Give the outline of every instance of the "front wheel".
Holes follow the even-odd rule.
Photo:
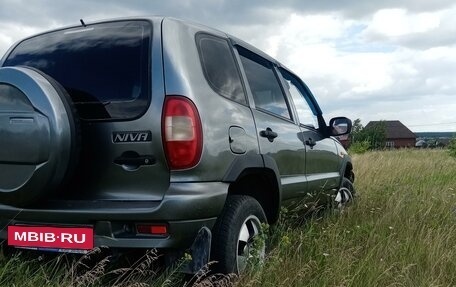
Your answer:
[[[211,254],[212,260],[217,261],[215,270],[226,274],[231,273],[240,274],[245,270],[250,260],[255,257],[259,260],[263,262],[265,254],[265,244],[260,235],[262,234],[262,224],[267,222],[266,217],[262,208],[258,201],[249,196],[241,195],[232,195],[227,198],[225,206],[212,231],[213,232]]]
[[[355,194],[355,190],[354,186],[352,182],[349,178],[344,177],[341,184],[339,189],[336,194],[335,199],[335,207],[341,209],[352,203],[354,199]]]

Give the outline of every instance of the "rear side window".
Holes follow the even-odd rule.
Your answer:
[[[246,104],[246,100],[237,67],[235,63],[234,57],[227,40],[207,34],[198,34],[196,40],[200,56],[202,67],[206,78],[211,87],[218,93],[223,96],[242,104]]]
[[[151,29],[151,23],[144,21],[121,21],[115,22],[91,25],[84,27],[62,30],[41,35],[21,42],[12,52],[5,61],[4,66],[12,66],[23,65],[32,67],[40,70],[57,80],[69,93],[76,107],[81,118],[90,120],[109,119],[129,119],[138,117],[146,111],[149,101],[149,60]]]
[[[255,103],[256,108],[279,116],[287,119],[291,119],[289,109],[286,100],[274,71],[271,63],[249,52],[239,49],[240,57]]]

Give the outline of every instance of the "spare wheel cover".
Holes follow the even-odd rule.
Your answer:
[[[35,202],[38,198],[56,190],[58,186],[62,184],[74,164],[78,138],[71,100],[62,87],[56,87],[56,82],[39,71],[25,67],[6,67],[0,69],[0,204],[21,206]]]

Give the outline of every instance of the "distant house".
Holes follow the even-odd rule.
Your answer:
[[[424,148],[426,147],[430,148],[441,147],[446,147],[450,143],[451,139],[455,137],[456,136],[456,132],[418,132],[417,134],[416,132],[417,140],[416,147]]]
[[[426,141],[422,139],[419,140],[418,139],[415,145],[415,147],[420,148],[426,148],[428,145]]]
[[[411,131],[403,124],[399,121],[381,121],[385,124],[386,130],[386,140],[385,147],[390,148],[398,148],[411,147],[415,147],[416,139],[416,135]],[[364,127],[367,128],[371,127],[380,123],[379,121],[371,121]]]

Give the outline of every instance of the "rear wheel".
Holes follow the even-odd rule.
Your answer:
[[[221,215],[218,219],[212,231],[213,236],[211,252],[212,260],[216,260],[216,271],[224,273],[242,273],[246,268],[250,261],[255,259],[263,262],[265,254],[265,244],[261,237],[262,231],[262,224],[267,222],[266,217],[262,208],[258,201],[249,196],[241,195],[233,195],[228,197],[223,211]]]

